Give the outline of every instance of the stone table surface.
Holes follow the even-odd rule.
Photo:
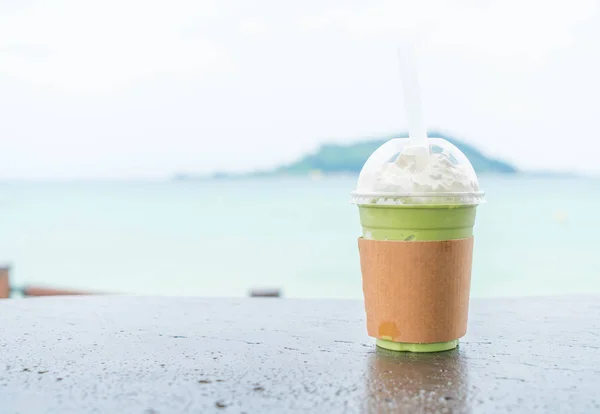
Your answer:
[[[11,413],[255,413],[315,412],[320,413],[452,412],[600,412],[600,296],[472,300],[468,334],[457,350],[435,354],[402,354],[376,349],[373,339],[366,336],[362,302],[349,300],[223,299],[103,296],[0,300],[0,413]]]

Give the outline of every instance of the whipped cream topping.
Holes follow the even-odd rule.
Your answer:
[[[383,164],[375,174],[375,179],[372,184],[374,192],[395,193],[452,193],[475,192],[479,190],[477,181],[472,172],[470,164],[459,164],[446,150],[439,153],[424,154],[416,151],[402,151],[395,160]]]

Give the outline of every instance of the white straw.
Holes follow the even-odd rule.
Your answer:
[[[422,113],[421,98],[418,77],[416,59],[414,51],[414,45],[406,43],[401,45],[398,53],[400,61],[400,72],[403,89],[403,95],[409,133],[410,145],[419,146],[428,148],[427,133],[423,119]]]

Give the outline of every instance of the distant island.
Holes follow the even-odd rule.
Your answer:
[[[293,162],[270,170],[237,174],[223,173],[215,173],[210,178],[235,178],[281,176],[304,176],[311,175],[352,174],[357,175],[368,157],[380,146],[392,138],[403,138],[409,136],[405,133],[392,136],[359,141],[348,144],[322,144],[315,153],[308,154]],[[474,147],[450,136],[432,130],[429,134],[432,137],[444,138],[460,149],[469,159],[477,173],[512,174],[518,172],[516,167],[504,161],[486,156]],[[174,176],[176,180],[194,179],[194,176],[181,174]]]

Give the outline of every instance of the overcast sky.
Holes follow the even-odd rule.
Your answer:
[[[0,179],[162,178],[178,172],[238,171],[272,166],[291,160],[327,141],[345,142],[406,129],[396,49],[403,38],[416,39],[426,123],[430,126],[464,139],[492,155],[502,157],[528,169],[571,169],[600,175],[600,7],[597,1],[580,0],[416,1],[224,1],[200,0],[180,1],[72,0],[34,1],[0,0]]]

